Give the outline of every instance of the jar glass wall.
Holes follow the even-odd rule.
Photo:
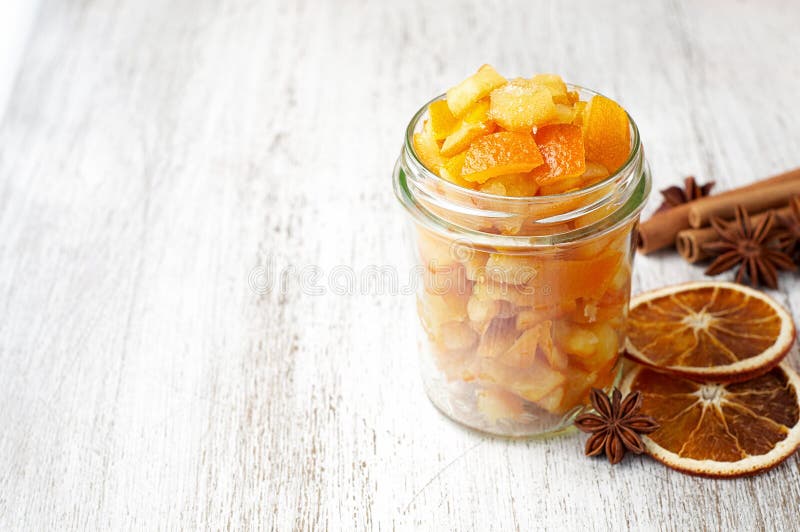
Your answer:
[[[627,162],[613,175],[585,189],[550,196],[506,197],[465,189],[447,181],[426,169],[415,153],[411,139],[425,118],[426,105],[415,115],[408,127],[406,142],[394,171],[394,191],[412,220],[409,227],[415,263],[423,273],[417,296],[419,344],[423,382],[432,403],[449,417],[472,428],[504,436],[530,436],[556,432],[568,426],[586,404],[591,387],[610,388],[619,376],[619,352],[624,342],[625,321],[629,299],[636,224],[650,189],[650,178],[635,123],[630,119],[631,149]],[[584,98],[596,93],[573,86]]]

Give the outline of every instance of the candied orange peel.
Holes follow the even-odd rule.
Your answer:
[[[545,162],[532,135],[519,132],[503,131],[480,137],[470,144],[465,156],[464,163],[461,169],[461,177],[468,181],[482,183],[492,177],[529,171]]]
[[[448,236],[419,225],[415,252],[424,269],[424,289],[418,293],[418,312],[432,362],[457,403],[473,407],[487,422],[470,424],[504,434],[508,423],[526,424],[537,418],[544,423],[579,410],[586,402],[591,389],[610,387],[618,375],[631,282],[631,238],[634,220],[606,232],[563,245],[520,248],[462,246]],[[504,235],[519,235],[554,223],[559,230],[585,227],[609,213],[603,206],[576,220],[546,221],[559,214],[576,209],[602,194],[603,187],[547,201],[503,201],[509,197],[549,196],[587,188],[617,172],[630,156],[631,126],[626,112],[616,103],[599,95],[585,101],[556,74],[538,74],[531,77],[507,79],[486,64],[473,75],[447,91],[446,98],[431,102],[426,119],[412,137],[413,148],[419,160],[431,171],[455,186],[483,193],[470,198],[478,208],[500,212],[505,216],[486,217],[482,231]],[[440,186],[444,194],[462,195],[451,186]]]
[[[631,137],[628,115],[618,103],[597,94],[588,101],[581,100],[579,92],[570,90],[559,75],[547,73],[507,80],[490,65],[483,65],[477,72],[447,91],[446,98],[431,103],[422,130],[414,134],[413,143],[418,157],[429,170],[460,186],[499,196],[526,196],[559,194],[587,187],[617,171],[629,158]]]

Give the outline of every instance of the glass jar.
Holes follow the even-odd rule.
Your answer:
[[[427,117],[428,103],[412,117],[393,177],[395,194],[409,215],[414,261],[422,275],[417,292],[419,348],[424,386],[433,404],[447,416],[471,428],[498,435],[519,437],[555,433],[569,426],[587,402],[591,387],[608,389],[618,381],[621,369],[619,354],[624,342],[636,229],[640,213],[650,191],[651,181],[636,125],[630,120],[631,142],[629,158],[615,174],[587,188],[548,196],[518,197],[497,196],[455,185],[425,168],[415,152],[412,139]],[[569,86],[587,100],[597,93],[579,87]]]

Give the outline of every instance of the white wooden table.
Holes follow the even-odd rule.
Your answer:
[[[358,283],[344,294],[328,283],[372,266],[404,267],[404,216],[391,193],[390,174],[407,121],[420,104],[487,61],[509,75],[550,71],[618,98],[637,119],[659,189],[690,174],[717,181],[720,189],[800,165],[800,6],[795,2],[527,2],[508,3],[405,0],[401,2],[210,0],[46,1],[42,6],[0,134],[0,530],[201,528],[506,530],[550,528],[797,529],[800,500],[800,459],[793,457],[769,474],[730,482],[681,476],[647,458],[631,457],[617,467],[582,457],[583,437],[575,434],[548,441],[507,441],[470,433],[440,416],[421,391],[410,321],[414,299]],[[702,270],[666,253],[637,259],[634,291],[702,277]],[[800,318],[800,281],[784,275],[776,297]],[[265,285],[268,265],[273,272],[294,266],[283,289]],[[296,281],[318,267],[321,295]]]

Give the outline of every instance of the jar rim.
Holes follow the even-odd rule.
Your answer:
[[[496,200],[500,198],[521,203],[542,202],[573,198],[600,189],[634,165],[641,148],[640,136],[637,124],[625,109],[631,128],[631,148],[627,159],[617,170],[606,178],[588,187],[563,193],[540,196],[502,196],[465,188],[451,182],[428,169],[420,159],[416,152],[413,141],[413,136],[419,123],[431,104],[437,101],[446,99],[446,93],[442,93],[425,103],[414,115],[406,128],[404,148],[421,168],[424,175],[433,179],[437,184],[460,191],[466,191],[477,198]],[[607,98],[604,94],[575,84],[566,83],[567,88]]]
[[[483,241],[488,246],[523,247],[549,246],[569,243],[590,236],[598,236],[617,227],[640,213],[650,192],[651,182],[649,168],[644,160],[638,127],[627,111],[631,132],[631,147],[627,160],[613,173],[604,179],[585,188],[558,194],[519,197],[496,195],[460,186],[445,179],[428,169],[422,162],[414,149],[413,136],[431,103],[445,98],[445,94],[440,94],[425,104],[416,112],[407,126],[404,145],[394,169],[394,189],[399,200],[417,219],[431,223],[440,230],[459,233],[475,241]],[[478,202],[482,200],[525,206],[546,205],[588,196],[623,179],[633,179],[635,186],[624,203],[607,217],[586,226],[560,233],[548,235],[507,235],[486,232],[457,225],[427,209],[417,201],[408,183],[409,170],[438,187],[464,195]],[[567,84],[567,88],[594,96],[602,94],[578,85]],[[609,200],[615,187],[610,187],[612,191],[600,198],[597,203]]]

